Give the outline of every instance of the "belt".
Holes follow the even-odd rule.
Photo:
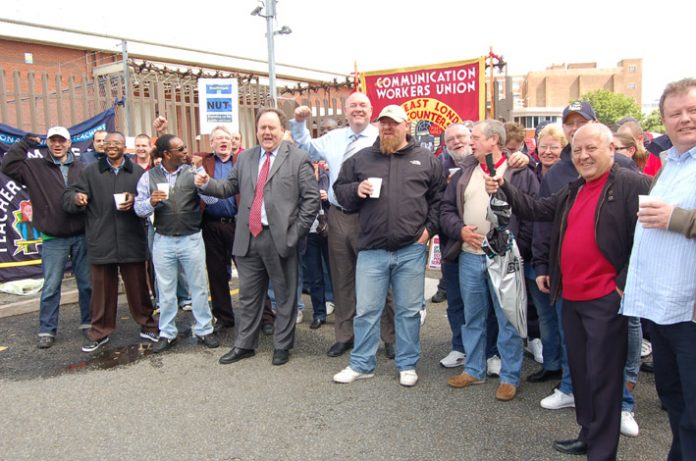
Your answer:
[[[335,209],[339,211],[344,214],[349,215],[357,213],[355,212],[357,211],[352,211],[342,207],[339,205],[335,205],[331,204],[330,206]]]
[[[206,221],[223,223],[224,224],[235,223],[235,218],[233,217],[212,217],[204,216],[204,220]]]

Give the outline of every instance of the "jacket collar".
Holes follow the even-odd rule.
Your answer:
[[[107,160],[107,156],[103,156],[103,157],[99,159],[99,170],[101,174],[112,169],[112,167]],[[126,171],[130,174],[133,170],[133,164],[129,157],[124,153],[123,163],[121,169]]]

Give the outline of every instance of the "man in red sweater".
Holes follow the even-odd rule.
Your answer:
[[[516,216],[523,219],[554,222],[550,245],[550,277],[552,302],[556,302],[562,291],[563,305],[563,324],[575,397],[576,418],[581,430],[576,439],[554,442],[554,449],[569,454],[588,454],[588,460],[608,460],[616,458],[619,436],[624,367],[627,353],[627,319],[618,313],[626,278],[638,208],[638,195],[648,193],[650,179],[635,172],[614,165],[614,149],[612,132],[605,126],[594,122],[577,129],[572,141],[572,161],[581,177],[551,196],[536,200],[522,193],[500,177],[487,179],[487,191],[492,194],[500,186],[506,195]]]

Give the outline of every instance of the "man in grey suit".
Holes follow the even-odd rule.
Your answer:
[[[221,364],[232,363],[255,355],[264,302],[270,279],[274,287],[278,309],[275,321],[273,365],[282,365],[289,360],[289,350],[293,347],[295,330],[295,308],[298,274],[297,244],[308,232],[318,212],[320,201],[318,186],[313,174],[313,168],[305,152],[283,141],[286,123],[286,115],[275,109],[262,109],[256,117],[258,146],[241,153],[234,168],[226,180],[214,180],[205,173],[198,174],[195,181],[197,186],[212,196],[222,198],[240,193],[240,199],[233,253],[236,257],[240,281],[240,306],[237,312],[237,334],[233,348],[219,359]]]

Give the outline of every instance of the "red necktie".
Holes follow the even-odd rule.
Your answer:
[[[250,211],[249,222],[249,228],[252,236],[257,237],[262,232],[261,211],[263,201],[264,189],[268,176],[270,168],[271,152],[266,152],[266,158],[262,166],[256,185],[254,197]]]

